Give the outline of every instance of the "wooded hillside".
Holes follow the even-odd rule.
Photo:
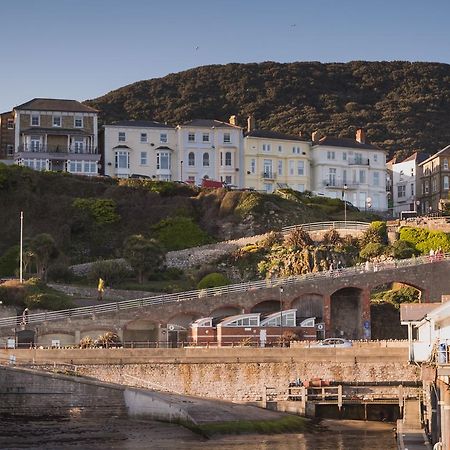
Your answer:
[[[300,62],[283,64],[274,62],[204,66],[156,79],[141,81],[121,88],[86,103],[101,110],[103,123],[124,119],[149,119],[176,124],[195,118],[212,118],[227,121],[230,115],[237,114],[241,125],[245,125],[248,114],[255,115],[258,127],[288,133],[304,132],[308,137],[315,130],[342,137],[353,137],[356,128],[365,127],[369,141],[399,155],[406,156],[416,150],[434,153],[450,143],[450,129],[447,125],[450,117],[450,65],[438,63],[374,62],[355,61],[347,63]]]

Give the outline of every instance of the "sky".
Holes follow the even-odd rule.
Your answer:
[[[77,99],[81,101],[97,97],[134,82],[159,77],[202,65],[269,61],[286,62],[300,61],[345,62],[354,60],[385,61],[400,60],[450,63],[450,28],[446,23],[450,13],[450,2],[445,0],[165,0],[0,0],[0,112],[11,110],[15,106],[37,97]]]

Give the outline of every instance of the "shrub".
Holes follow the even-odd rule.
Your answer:
[[[111,286],[121,282],[132,275],[129,267],[126,263],[117,261],[98,261],[91,265],[88,275],[88,279],[91,281],[96,283],[99,278],[102,278],[107,286]]]
[[[343,243],[343,240],[337,231],[333,228],[325,232],[324,236],[323,237],[322,244],[327,245],[335,246]]]
[[[436,250],[440,248],[445,252],[450,252],[450,235],[443,232],[430,231],[421,228],[407,227],[402,227],[400,230],[400,239],[408,242],[423,254],[427,254],[431,249]]]
[[[49,267],[47,274],[48,279],[52,281],[57,282],[69,283],[73,280],[74,276],[73,272],[69,268],[67,265],[61,263],[59,264],[55,264]]]
[[[418,254],[419,253],[412,243],[402,240],[398,240],[393,243],[388,249],[389,254],[396,259],[406,259]]]
[[[360,239],[360,247],[363,248],[370,243],[379,243],[385,245],[388,243],[387,232],[386,222],[376,221],[371,223],[369,227]]]
[[[313,241],[308,232],[301,227],[296,227],[290,232],[285,236],[284,242],[286,246],[293,248],[300,249],[306,246],[312,245]]]
[[[198,289],[203,289],[222,286],[230,284],[230,282],[228,278],[222,274],[220,273],[215,272],[207,275],[201,279],[197,286]]]
[[[116,210],[117,206],[115,201],[111,199],[87,198],[78,198],[73,201],[74,207],[86,212],[93,218],[94,222],[100,225],[114,223],[120,220],[120,217]]]
[[[79,344],[81,348],[90,348],[94,347],[95,343],[94,339],[89,336],[85,336],[80,340]]]
[[[161,221],[152,228],[158,241],[164,246],[167,251],[195,247],[211,243],[214,242],[212,238],[197,225],[192,218],[178,216],[166,219]]]
[[[379,243],[375,242],[376,243],[368,243],[360,252],[360,257],[364,259],[365,260],[370,260],[377,257],[382,255],[385,252],[386,248],[385,246]]]
[[[0,276],[13,276],[18,268],[19,264],[19,246],[16,245],[11,247],[7,250],[4,253],[0,258]]]
[[[38,293],[29,295],[25,298],[25,306],[31,309],[37,309],[56,310],[67,309],[73,306],[69,300],[64,297],[60,296],[56,294],[42,292]]]

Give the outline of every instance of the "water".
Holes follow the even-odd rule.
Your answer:
[[[207,440],[180,426],[157,422],[150,422],[113,419],[109,420],[87,419],[65,421],[37,421],[27,422],[15,420],[0,421],[0,449],[11,450],[15,449],[58,450],[115,450],[157,449],[166,450],[215,449],[224,450],[361,450],[396,450],[396,445],[392,424],[356,421],[324,421],[318,431],[300,434],[224,436]]]

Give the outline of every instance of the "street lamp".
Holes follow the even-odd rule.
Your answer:
[[[372,204],[372,200],[371,197],[367,197],[366,200],[366,204],[367,206],[366,210],[371,208]]]
[[[284,291],[284,290],[283,286],[280,286],[279,289],[279,293],[280,313],[280,344],[283,348],[284,345],[283,334],[283,306],[282,295]]]
[[[345,227],[346,229],[347,215],[347,202],[346,198],[347,184],[344,184],[343,189],[344,207],[344,217]]]
[[[417,199],[415,203],[416,207],[416,214],[419,214],[420,206],[420,201],[418,200]]]
[[[181,160],[180,163],[180,181],[183,181],[183,160]]]

